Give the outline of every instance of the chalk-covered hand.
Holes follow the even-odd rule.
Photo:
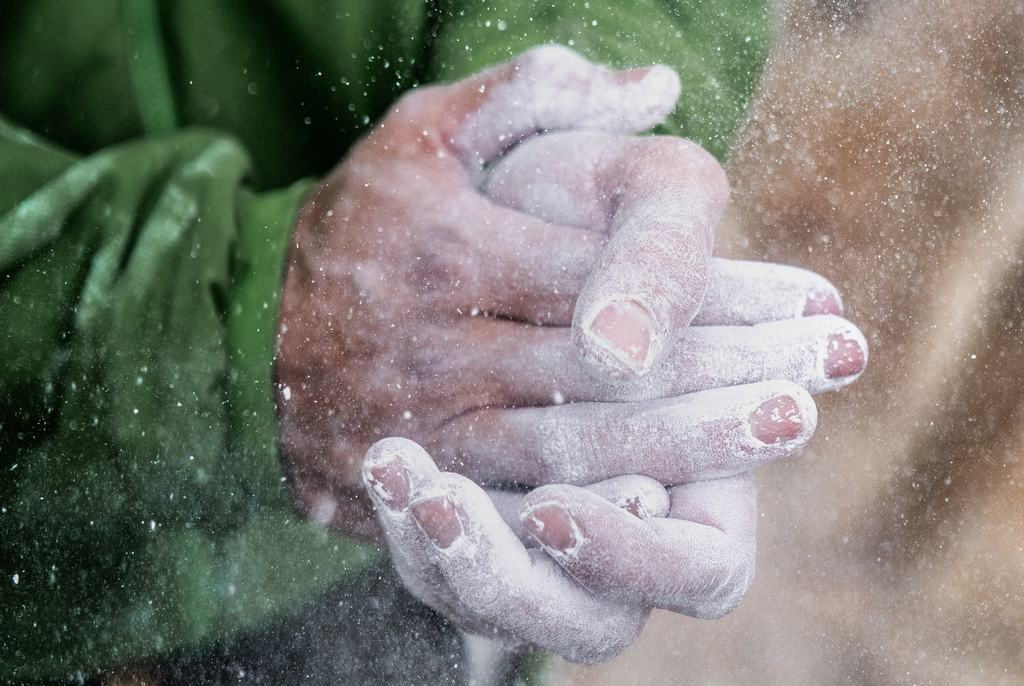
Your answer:
[[[593,65],[567,50],[549,46],[454,85],[418,89],[405,96],[310,197],[299,216],[284,279],[275,374],[283,464],[300,511],[343,532],[371,537],[379,533],[359,474],[368,446],[387,436],[405,436],[425,446],[444,469],[462,473],[479,483],[580,484],[640,471],[672,484],[674,466],[697,439],[729,453],[716,428],[704,425],[711,406],[721,417],[745,417],[766,401],[788,409],[805,406],[797,386],[775,385],[772,398],[754,389],[726,389],[695,400],[688,393],[770,379],[785,379],[814,392],[843,385],[863,366],[863,339],[853,326],[836,316],[800,317],[804,314],[839,314],[839,297],[831,285],[807,271],[769,265],[745,265],[710,259],[713,232],[729,193],[719,165],[697,146],[669,138],[629,138],[665,117],[678,95],[678,79],[666,67],[614,72]],[[799,432],[797,421],[765,428],[755,464]],[[584,132],[615,137],[605,156],[578,156],[591,144]],[[530,164],[554,162],[547,176],[533,174]],[[530,196],[529,176],[543,181],[541,197]],[[538,133],[572,130],[565,138]]]
[[[755,488],[750,474],[700,481],[665,490],[658,482],[642,476],[624,476],[587,487],[549,486],[532,491],[519,506],[520,533],[507,524],[485,491],[461,475],[441,472],[417,443],[393,437],[371,447],[362,471],[397,569],[412,593],[469,631],[497,639],[511,649],[539,645],[575,662],[593,664],[612,658],[636,640],[653,606],[705,618],[719,617],[736,606],[751,581],[754,565],[756,513]],[[543,550],[523,545],[531,536],[544,545]]]

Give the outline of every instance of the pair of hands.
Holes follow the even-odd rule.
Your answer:
[[[301,212],[286,268],[276,364],[284,465],[298,506],[308,516],[345,533],[385,539],[402,578],[413,593],[469,630],[524,645],[541,645],[577,662],[600,662],[633,642],[653,606],[701,617],[718,617],[735,607],[752,579],[757,504],[750,469],[793,452],[813,434],[817,414],[810,395],[853,381],[866,362],[866,343],[857,328],[841,318],[838,292],[817,274],[778,265],[712,259],[713,232],[729,195],[722,168],[698,146],[675,138],[633,136],[664,119],[678,97],[678,79],[665,67],[611,73],[562,48],[545,47],[454,85],[418,89],[405,96],[313,194]],[[504,484],[538,487],[526,494],[498,488]]]

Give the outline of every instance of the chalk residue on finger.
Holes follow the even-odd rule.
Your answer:
[[[716,160],[692,143],[668,137],[645,138],[631,153],[623,157],[618,175],[625,185],[610,225],[610,236],[578,299],[573,324],[573,340],[585,358],[595,352],[587,348],[594,336],[590,330],[609,303],[632,302],[650,318],[651,343],[641,365],[595,366],[595,371],[606,373],[622,382],[642,377],[661,361],[668,335],[689,325],[704,299],[709,264],[714,242],[714,231],[728,198],[728,181]]]
[[[641,519],[648,519],[654,517],[666,517],[669,511],[670,500],[666,489],[658,482],[652,478],[640,475],[626,475],[598,482],[584,487],[587,490],[596,494],[615,505]]]
[[[450,144],[470,167],[481,168],[499,154],[527,136],[542,131],[578,128],[620,133],[639,132],[661,122],[673,107],[680,91],[679,79],[672,69],[662,66],[618,73],[591,63],[567,48],[548,44],[525,53],[515,62],[515,72],[511,80],[495,84],[479,109],[468,117],[466,124]]]
[[[662,397],[713,388],[778,379],[796,383],[813,394],[840,389],[856,380],[865,369],[868,359],[868,346],[863,334],[851,322],[832,315],[769,322],[749,327],[708,326],[686,328],[665,356],[665,362],[639,382],[619,388],[613,397],[617,400],[633,400]]]
[[[668,485],[733,475],[783,457],[805,444],[816,428],[817,412],[812,398],[804,389],[786,381],[770,381],[691,394],[680,397],[632,404],[578,403],[551,409],[519,410],[509,420],[529,424],[522,429],[531,433],[530,442],[543,447],[533,456],[537,464],[528,465],[541,476],[535,478],[542,483],[585,484],[626,474],[643,474]],[[778,431],[778,440],[761,440],[750,423],[750,416],[765,402],[786,395],[794,401],[800,419],[795,431]]]
[[[627,606],[595,596],[580,586],[546,554],[538,550],[526,550],[502,520],[486,493],[470,481],[458,475],[443,473],[423,492],[412,497],[413,506],[423,500],[447,499],[458,513],[463,533],[450,546],[436,548],[435,560],[459,603],[486,625],[493,625],[530,643],[546,647],[571,660],[588,663],[604,661],[621,651],[635,639],[647,613],[641,608]]]
[[[813,315],[841,315],[843,310],[840,294],[830,282],[816,273],[792,266],[762,262],[736,261],[717,258],[711,260],[704,302],[693,321],[693,326],[749,325]]]

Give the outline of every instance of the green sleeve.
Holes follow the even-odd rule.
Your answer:
[[[423,0],[43,0],[8,0],[0,3],[0,112],[20,125],[68,148],[87,155],[124,141],[167,132],[172,127],[204,127],[232,133],[252,158],[249,184],[258,189],[278,188],[303,177],[324,175],[398,95],[422,78],[423,32],[428,4]]]
[[[245,190],[248,156],[231,137],[194,130],[117,146],[81,159],[67,154],[0,120],[0,357],[0,594],[0,681],[51,676],[126,662],[197,643],[271,616],[327,586],[370,553],[294,517],[277,462],[270,376],[278,284],[291,223],[311,182],[257,195]]]
[[[768,14],[765,0],[546,0],[505,0],[496,4],[474,0],[448,0],[443,3],[443,19],[435,39],[429,73],[431,79],[454,80],[511,57],[535,45],[554,42],[569,46],[592,60],[618,68],[643,66],[659,63],[675,67],[682,81],[682,94],[676,109],[660,132],[683,136],[699,143],[718,158],[723,159],[762,70],[768,43]]]

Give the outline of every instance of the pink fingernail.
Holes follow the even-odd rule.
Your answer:
[[[748,420],[753,436],[766,445],[792,440],[799,436],[803,428],[803,424],[799,406],[795,399],[787,395],[781,395],[762,402],[750,415]]]
[[[612,78],[622,84],[626,84],[641,83],[648,75],[651,71],[651,67],[636,68],[613,72]]]
[[[647,308],[632,300],[619,300],[608,304],[595,316],[590,325],[596,340],[621,362],[640,376],[646,371],[652,357],[655,322]]]
[[[801,316],[829,315],[842,315],[842,305],[833,293],[825,292],[812,292],[807,299]]]
[[[646,509],[642,509],[641,503],[639,497],[632,497],[624,500],[623,502],[617,503],[621,508],[639,519],[646,519]]]
[[[462,527],[454,503],[445,496],[437,496],[420,500],[412,504],[410,509],[421,529],[438,548],[445,549],[454,544],[462,535]]]
[[[577,543],[575,532],[577,527],[572,519],[564,509],[554,504],[545,504],[537,507],[523,514],[522,521],[524,528],[544,546],[561,552],[565,552],[576,547]]]
[[[865,353],[857,339],[848,338],[841,334],[833,334],[828,339],[826,356],[824,362],[824,373],[827,378],[832,379],[846,377],[858,374],[865,368]]]
[[[373,467],[369,471],[369,477],[370,485],[379,496],[380,500],[391,509],[397,511],[405,510],[408,506],[409,501],[410,483],[407,471],[393,460]]]
[[[659,95],[666,94],[666,100],[669,104],[677,99],[680,88],[679,79],[675,71],[662,65],[656,65],[652,67],[630,69],[625,71],[613,72],[613,79],[620,85],[626,86],[634,84],[642,85],[646,92]]]

